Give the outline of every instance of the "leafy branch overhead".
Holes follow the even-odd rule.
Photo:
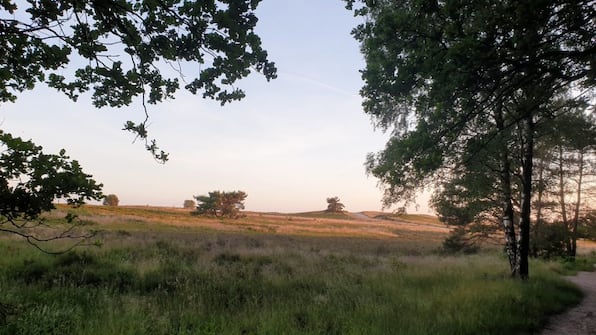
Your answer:
[[[254,13],[259,0],[214,1],[138,0],[80,1],[76,0],[19,2],[7,0],[0,3],[0,102],[15,101],[17,93],[34,88],[37,83],[44,82],[76,101],[81,93],[90,91],[95,107],[117,107],[128,106],[137,98],[141,98],[144,114],[148,116],[145,103],[154,104],[173,97],[181,86],[193,93],[225,103],[245,97],[244,91],[234,86],[237,81],[248,76],[252,69],[263,74],[267,80],[276,78],[275,64],[269,61],[261,45],[261,40],[254,30],[258,20]],[[146,119],[142,123],[127,122],[124,129],[131,131],[146,141],[148,149],[161,160],[167,160],[167,154],[160,155],[154,142],[148,141],[145,127]],[[65,72],[68,65],[72,65],[73,72]]]
[[[42,147],[0,131],[0,231],[18,235],[26,239],[32,244],[41,249],[40,244],[58,239],[77,239],[79,243],[92,236],[92,233],[81,232],[77,229],[79,224],[75,216],[68,214],[66,218],[67,226],[52,226],[47,223],[42,214],[55,208],[54,201],[61,199],[74,206],[78,206],[89,200],[100,200],[103,196],[101,192],[102,184],[97,184],[90,175],[83,172],[81,167],[76,160],[71,160],[62,149],[58,155],[42,153]]]

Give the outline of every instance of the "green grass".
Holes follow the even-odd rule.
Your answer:
[[[580,255],[574,258],[564,258],[552,260],[545,264],[551,267],[552,271],[562,275],[568,276],[575,275],[580,271],[586,271],[590,272],[596,270],[596,252],[592,251],[591,253]]]
[[[311,212],[304,212],[300,213],[288,214],[291,218],[293,216],[300,217],[313,218],[328,219],[332,219],[351,220],[353,219],[348,213],[344,212],[336,212],[318,211],[315,211]]]
[[[387,220],[400,221],[407,221],[417,223],[436,225],[444,225],[439,221],[437,217],[429,215],[411,214],[404,214],[386,213],[378,214],[374,215],[374,218]]]
[[[578,302],[582,296],[578,290],[560,278],[561,263],[533,262],[531,280],[523,282],[508,279],[506,261],[497,254],[451,257],[443,257],[430,253],[436,242],[416,241],[420,249],[391,240],[220,233],[189,229],[173,231],[108,231],[103,248],[79,249],[75,252],[59,256],[41,254],[26,244],[5,239],[0,243],[0,301],[12,311],[0,330],[0,334],[411,334],[500,334],[533,333],[542,326],[546,317]]]

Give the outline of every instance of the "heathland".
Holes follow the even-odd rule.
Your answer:
[[[533,261],[531,278],[526,282],[509,279],[507,262],[499,245],[484,245],[479,253],[472,255],[444,255],[439,248],[450,229],[429,216],[398,216],[372,212],[330,214],[319,212],[292,214],[268,213],[248,213],[240,219],[219,219],[191,216],[189,210],[148,207],[114,207],[84,206],[75,211],[87,229],[97,230],[100,245],[82,246],[60,256],[43,253],[13,236],[5,236],[0,241],[0,301],[3,307],[0,334],[514,334],[534,333],[543,327],[548,317],[578,303],[583,294],[559,275],[571,268],[591,265],[595,257],[580,258],[573,264],[556,261]],[[60,207],[48,216],[48,221],[54,221],[68,209]],[[48,248],[63,248],[70,242],[64,242]]]

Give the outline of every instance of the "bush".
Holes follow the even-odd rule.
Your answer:
[[[534,228],[536,234],[533,238],[533,251],[535,256],[544,258],[561,257],[567,256],[566,242],[569,240],[569,233],[566,227],[561,223],[554,223],[552,224],[544,224]]]
[[[458,253],[469,254],[478,253],[479,248],[474,242],[474,241],[470,239],[466,230],[464,227],[458,227],[451,231],[450,235],[444,240],[442,246],[441,251],[447,254],[453,254]]]
[[[578,228],[581,237],[586,239],[596,241],[596,210],[591,211],[580,219],[580,224]]]
[[[194,209],[196,206],[196,202],[193,200],[184,200],[183,207],[183,208],[188,209]]]
[[[103,205],[108,206],[118,206],[119,202],[119,198],[114,194],[108,194],[110,195],[106,195],[103,200]]]

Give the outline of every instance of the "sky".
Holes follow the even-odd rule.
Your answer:
[[[269,56],[278,68],[278,78],[269,82],[260,74],[255,73],[237,85],[245,90],[247,96],[241,101],[224,106],[180,90],[175,99],[156,105],[149,105],[149,125],[150,137],[156,138],[160,147],[169,153],[169,161],[164,165],[156,163],[140,142],[133,143],[133,135],[120,130],[126,120],[141,121],[144,117],[139,104],[120,109],[94,108],[86,96],[75,103],[55,91],[39,85],[33,90],[20,94],[16,103],[3,104],[0,108],[0,127],[16,136],[32,140],[50,154],[64,148],[70,157],[79,161],[86,172],[104,185],[104,194],[117,194],[122,205],[182,206],[184,200],[215,190],[242,190],[248,194],[245,204],[248,211],[300,212],[326,209],[326,197],[338,196],[348,211],[380,210],[382,194],[374,177],[366,175],[364,165],[366,153],[381,151],[390,135],[375,131],[370,119],[362,110],[359,90],[362,86],[359,70],[365,66],[357,43],[349,33],[359,22],[340,0],[263,0],[259,6],[257,31]],[[409,208],[411,213],[429,213],[422,199],[419,209]]]

